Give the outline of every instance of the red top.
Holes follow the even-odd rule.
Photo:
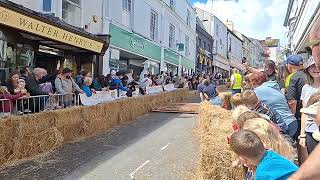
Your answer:
[[[3,112],[8,113],[12,112],[13,108],[13,102],[17,100],[19,98],[23,96],[24,95],[20,93],[15,95],[7,94],[0,94],[0,112]],[[4,101],[1,99],[7,99],[9,100],[4,100]]]

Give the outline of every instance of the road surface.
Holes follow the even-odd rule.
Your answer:
[[[165,113],[150,113],[129,123],[113,129],[107,132],[75,143],[69,144],[47,156],[23,163],[14,167],[5,168],[0,171],[0,180],[9,179],[37,179],[41,180],[46,179],[61,179],[72,180],[76,179],[87,180],[102,180],[154,179],[158,180],[183,179],[188,179],[189,173],[194,170],[197,159],[197,144],[192,134],[196,121],[196,115],[187,114]]]

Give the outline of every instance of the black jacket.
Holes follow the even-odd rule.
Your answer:
[[[39,85],[34,76],[35,75],[30,75],[28,76],[27,76],[25,80],[26,84],[26,88],[28,92],[29,92],[31,96],[42,95],[48,95],[48,93],[41,90]]]

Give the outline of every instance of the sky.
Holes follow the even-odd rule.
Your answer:
[[[216,15],[222,22],[226,22],[228,18],[234,22],[234,29],[247,36],[253,38],[260,39],[264,39],[268,37],[276,38],[281,40],[281,44],[282,46],[286,45],[287,40],[286,35],[286,29],[283,24],[285,18],[288,0],[190,0],[192,4],[196,7],[203,9]]]

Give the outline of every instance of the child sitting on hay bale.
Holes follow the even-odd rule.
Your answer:
[[[239,158],[238,162],[243,164],[251,169],[255,169],[254,179],[258,180],[261,179],[286,179],[296,172],[298,168],[295,164],[271,150],[266,150],[265,146],[264,146],[263,142],[255,132],[248,130],[241,130],[236,132],[231,136],[230,141],[230,145],[231,149]],[[251,179],[247,175],[246,179]]]

